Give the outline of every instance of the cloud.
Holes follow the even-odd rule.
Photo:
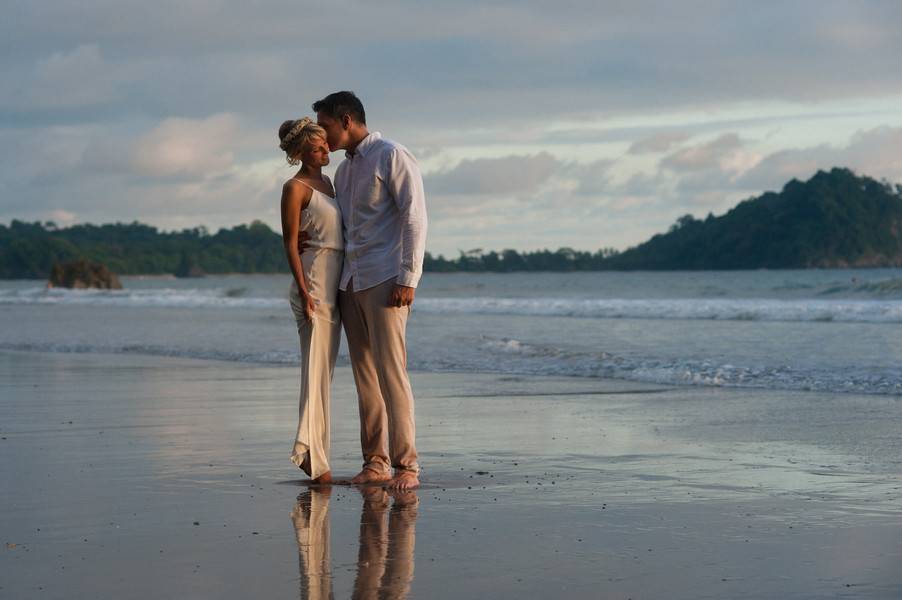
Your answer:
[[[890,24],[898,22],[900,10],[884,4],[797,3],[764,9],[752,4],[732,6],[729,11],[713,10],[704,3],[636,3],[578,1],[552,7],[534,0],[506,6],[466,0],[454,4],[420,3],[414,12],[409,2],[366,3],[359,0],[334,8],[324,5],[303,14],[303,35],[298,35],[298,20],[284,17],[298,8],[285,0],[258,3],[194,2],[190,11],[172,0],[136,6],[104,0],[93,0],[55,7],[53,20],[37,4],[19,3],[0,27],[0,35],[15,52],[0,60],[6,70],[47,58],[47,53],[74,53],[91,69],[91,52],[78,47],[95,48],[108,70],[86,70],[81,94],[107,88],[111,72],[117,110],[190,115],[230,112],[246,115],[266,109],[273,117],[308,108],[311,100],[333,89],[351,87],[363,95],[373,115],[415,134],[426,123],[453,125],[510,124],[557,115],[607,115],[721,106],[725,103],[771,100],[813,101],[902,92],[902,39]],[[473,105],[476,96],[479,110],[460,110]]]
[[[660,177],[654,174],[650,174],[645,172],[638,172],[633,174],[618,188],[617,192],[629,197],[647,197],[652,196],[660,192],[662,185],[662,181]]]
[[[32,100],[37,100],[51,106],[58,104],[77,106],[108,102],[113,98],[113,86],[108,74],[110,67],[102,58],[98,46],[91,44],[76,46],[71,52],[58,52],[38,62],[36,67]],[[34,94],[35,90],[43,93]]]
[[[659,153],[668,151],[674,146],[678,145],[692,137],[688,134],[680,132],[666,132],[657,134],[635,141],[629,148],[627,153],[632,154]]]
[[[902,128],[879,127],[858,132],[843,147],[824,144],[808,147],[779,150],[764,157],[753,167],[744,172],[737,182],[740,187],[765,190],[780,189],[784,183],[793,178],[806,179],[818,170],[826,170],[836,166],[850,167],[864,174],[897,182],[902,180]]]
[[[55,223],[59,226],[64,227],[73,224],[77,221],[77,215],[68,211],[61,209],[56,209],[47,213],[47,220],[53,221]]]
[[[7,219],[71,221],[66,214],[81,222],[143,221],[166,228],[194,227],[203,223],[212,229],[262,219],[277,227],[279,220],[279,187],[294,171],[277,152],[274,130],[261,135],[233,114],[218,114],[196,119],[172,118],[127,129],[117,123],[76,126],[53,125],[42,129],[0,130],[0,180],[7,183],[0,201],[0,215]],[[260,152],[263,147],[272,156],[259,162],[244,157]]]
[[[573,193],[579,196],[598,196],[610,194],[613,186],[611,169],[616,161],[608,159],[604,159],[585,163],[570,163],[561,175],[562,177],[574,180]]]
[[[685,172],[703,170],[722,165],[724,160],[743,147],[743,142],[736,133],[725,133],[710,141],[705,143],[680,149],[662,159],[660,165],[671,170]]]
[[[513,155],[495,158],[464,159],[451,169],[425,174],[425,184],[430,193],[441,195],[464,195],[509,194],[535,191],[559,169],[562,163],[548,152],[542,152],[532,155]]]
[[[197,120],[177,118],[166,119],[156,128],[135,140],[132,148],[131,163],[136,172],[152,177],[201,177],[208,174],[225,170],[232,166],[234,156],[232,148],[239,130],[238,119],[232,114],[220,114]]]
[[[72,48],[62,49],[37,59],[29,70],[20,65],[17,71],[0,83],[1,97],[0,108],[19,112],[50,111],[69,111],[112,104],[123,99],[120,85],[129,79],[127,72],[104,59],[97,44],[80,44]]]
[[[166,227],[230,225],[258,217],[279,224],[273,196],[289,172],[275,144],[275,129],[283,119],[309,114],[311,101],[337,89],[355,89],[364,100],[372,127],[417,150],[423,165],[432,214],[439,215],[429,241],[438,248],[471,235],[475,246],[503,237],[516,247],[518,234],[535,246],[631,243],[689,209],[719,210],[735,199],[836,164],[850,164],[865,173],[899,179],[897,134],[874,130],[879,125],[902,126],[897,100],[902,96],[902,5],[890,2],[852,3],[831,0],[761,5],[735,3],[726,11],[701,1],[636,3],[582,0],[551,5],[533,0],[503,4],[462,0],[453,4],[394,0],[318,6],[297,19],[298,4],[283,0],[243,3],[232,0],[200,0],[189,7],[173,0],[139,4],[100,0],[55,5],[52,19],[40,3],[15,2],[0,25],[5,52],[0,53],[0,170],[0,221],[63,210],[85,220],[139,219]],[[863,132],[859,140],[842,138],[857,128]],[[768,138],[763,128],[788,132]]]

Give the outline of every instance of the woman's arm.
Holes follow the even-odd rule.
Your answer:
[[[309,319],[312,315],[315,305],[309,292],[302,264],[298,247],[301,211],[309,204],[312,194],[311,189],[306,186],[287,182],[283,185],[281,204],[281,216],[283,236],[283,244],[290,269],[297,285],[300,297],[304,300],[306,317]]]

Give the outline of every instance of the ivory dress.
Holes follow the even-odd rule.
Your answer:
[[[312,195],[307,207],[301,211],[300,229],[311,236],[300,256],[308,290],[317,305],[311,320],[304,316],[304,304],[295,281],[292,282],[289,298],[296,319],[300,340],[301,364],[301,384],[299,404],[299,420],[294,446],[290,459],[313,479],[329,471],[330,431],[330,388],[340,340],[340,315],[337,303],[338,287],[343,265],[343,240],[341,212],[335,199],[311,187]]]

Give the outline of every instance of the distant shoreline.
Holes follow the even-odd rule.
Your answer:
[[[566,274],[589,273],[726,273],[750,272],[754,271],[769,272],[818,271],[836,271],[849,272],[883,270],[901,270],[902,266],[831,266],[829,267],[814,267],[727,269],[616,269],[574,270],[519,270],[503,271],[477,270],[465,271],[461,270],[453,271],[425,271],[424,274],[437,275],[491,274],[502,275],[510,275],[527,273],[534,274],[542,274],[557,273]],[[243,272],[209,273],[201,277],[179,277],[173,274],[119,274],[120,277],[134,279],[181,280],[202,279],[216,277],[258,276],[280,276],[291,277],[291,272]],[[29,281],[45,283],[48,278],[18,278],[0,277],[0,281]]]

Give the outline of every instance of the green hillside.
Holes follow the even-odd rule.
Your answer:
[[[901,266],[902,260],[902,187],[856,175],[848,169],[835,168],[828,172],[820,171],[805,183],[793,179],[778,193],[770,192],[742,202],[722,216],[698,220],[689,215],[682,217],[667,233],[656,235],[646,242],[607,259],[604,267],[612,269],[728,269]]]

